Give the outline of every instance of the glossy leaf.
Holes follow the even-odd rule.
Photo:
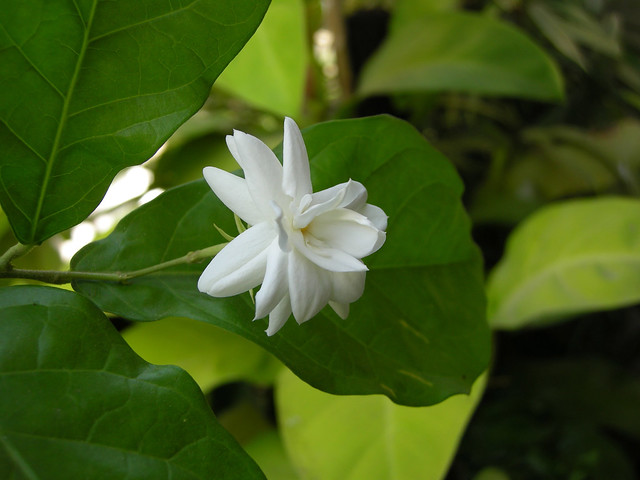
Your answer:
[[[306,19],[304,2],[300,0],[273,0],[262,23],[255,34],[239,54],[217,80],[216,85],[260,108],[282,115],[295,116],[299,115],[302,107],[307,70],[307,36],[305,26]]]
[[[0,471],[4,478],[83,480],[88,478],[98,480],[131,478],[156,480],[161,479],[264,478],[258,468],[226,431],[219,426],[195,382],[178,367],[149,365],[132,352],[101,311],[79,294],[58,289],[31,286],[0,289]]]
[[[123,337],[134,351],[148,362],[155,364],[167,364],[176,365],[186,370],[196,381],[202,390],[206,391],[228,382],[242,380],[265,384],[271,384],[281,367],[280,363],[261,348],[243,338],[206,323],[184,318],[168,318],[156,322],[138,323],[126,329],[123,333]]]
[[[355,480],[368,480],[374,478],[380,480],[437,480],[445,477],[467,423],[484,390],[485,378],[478,379],[471,396],[461,395],[450,398],[435,406],[418,408],[395,405],[384,396],[334,396],[319,391],[302,382],[289,372],[283,372],[276,385],[278,416],[284,442],[291,459],[301,478]]]
[[[640,301],[640,200],[626,198],[602,198],[568,201],[544,208],[526,220],[514,231],[509,239],[504,257],[491,274],[488,282],[489,314],[490,323],[496,328],[513,329],[532,324],[551,322],[581,313],[624,306]]]
[[[9,88],[0,89],[0,201],[19,240],[26,244],[38,243],[82,221],[98,204],[115,174],[123,167],[140,163],[150,157],[179,125],[192,115],[204,102],[215,79],[257,28],[267,7],[267,1],[234,1],[232,6],[224,0],[188,0],[169,2],[156,0],[144,2],[92,0],[20,1],[12,0],[3,3],[0,19],[0,76]]]
[[[427,144],[420,134],[403,121],[384,116],[319,124],[303,132],[311,160],[312,179],[316,191],[352,178],[367,185],[370,202],[383,208],[390,218],[386,245],[366,261],[369,268],[364,296],[352,306],[350,317],[344,322],[328,308],[301,326],[290,320],[275,337],[265,336],[266,319],[251,323],[255,309],[248,294],[219,299],[199,293],[195,284],[205,265],[187,265],[132,281],[126,285],[103,282],[76,282],[73,287],[96,302],[102,308],[133,320],[155,320],[169,316],[183,316],[210,322],[252,340],[280,359],[304,380],[321,389],[334,393],[351,394],[383,393],[398,403],[414,405],[434,404],[453,394],[468,391],[474,379],[486,368],[489,352],[489,338],[484,316],[485,308],[480,256],[469,235],[469,223],[459,199],[463,186],[451,164]],[[222,241],[213,224],[232,234],[235,230],[231,212],[219,201],[202,180],[171,190],[124,218],[108,238],[85,247],[72,259],[72,269],[96,271],[125,271],[149,266]]]
[[[561,74],[550,58],[534,43],[514,27],[491,18],[471,14],[444,12],[420,17],[394,30],[365,67],[358,90],[361,95],[426,91],[453,91],[546,100],[558,100],[564,95]]]

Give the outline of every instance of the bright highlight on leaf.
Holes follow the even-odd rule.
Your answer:
[[[251,227],[237,237],[212,260],[199,279],[198,289],[214,297],[233,296],[263,284],[256,296],[255,320],[270,315],[267,333],[270,337],[281,328],[292,313],[299,324],[313,317],[328,303],[340,317],[347,318],[350,304],[362,296],[367,268],[360,259],[380,249],[386,238],[387,215],[380,208],[366,203],[367,191],[361,183],[351,180],[316,193],[312,192],[308,155],[299,128],[292,119],[286,117],[284,127],[283,165],[265,144],[253,136],[237,131],[226,139],[229,149],[246,174],[244,179],[214,167],[204,168],[205,179],[222,202]]]

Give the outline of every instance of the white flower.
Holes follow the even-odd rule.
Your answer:
[[[387,217],[380,208],[366,203],[367,191],[363,185],[353,180],[316,193],[312,192],[308,156],[299,128],[292,119],[286,118],[284,124],[283,165],[265,144],[253,136],[237,131],[227,137],[227,145],[234,158],[244,171],[245,179],[214,167],[206,167],[203,172],[206,180],[219,199],[250,227],[235,238],[212,260],[200,277],[198,287],[200,291],[215,297],[233,296],[263,284],[255,297],[256,311],[254,320],[270,315],[267,335],[273,335],[281,328],[292,313],[298,323],[306,322],[315,315],[328,303],[340,317],[347,318],[350,304],[362,296],[367,268],[360,259],[378,250],[384,242]]]

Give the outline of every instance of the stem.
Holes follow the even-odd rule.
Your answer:
[[[183,264],[195,263],[201,260],[212,257],[221,251],[227,243],[219,244],[203,249],[191,252],[181,257],[148,267],[130,272],[107,272],[65,271],[33,270],[21,269],[6,269],[0,272],[0,278],[19,278],[36,280],[52,284],[62,284],[69,283],[74,280],[110,281],[124,283],[129,280],[138,277],[143,276],[175,266]],[[2,258],[8,255],[5,253]]]
[[[25,245],[19,243],[9,248],[0,258],[0,270],[8,270],[12,268],[11,263],[14,259],[24,255],[30,251],[34,246],[32,245]]]

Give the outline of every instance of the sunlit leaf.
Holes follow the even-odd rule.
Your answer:
[[[278,416],[285,445],[294,464],[302,479],[381,480],[437,480],[445,477],[467,423],[484,390],[484,377],[478,380],[471,396],[463,395],[453,397],[435,406],[416,408],[395,405],[384,396],[336,396],[317,391],[288,372],[284,371],[276,385]]]
[[[195,382],[178,367],[150,365],[133,353],[100,310],[83,297],[72,292],[46,287],[9,287],[0,290],[0,470],[6,479],[117,480],[125,478],[154,480],[167,479],[264,478],[258,468],[224,429],[219,426]]]
[[[221,75],[216,85],[246,100],[256,106],[278,114],[295,117],[301,113],[307,70],[307,54],[308,50],[306,28],[305,6],[303,0],[273,0],[262,23],[254,35],[241,52]]]
[[[0,89],[0,201],[19,240],[25,244],[37,243],[82,221],[98,204],[115,174],[122,168],[148,159],[180,124],[192,115],[204,102],[215,79],[256,29],[267,7],[267,1],[184,0],[176,2],[155,0],[146,2],[93,0],[72,1],[12,0],[3,3],[0,18],[0,75],[6,88]]]
[[[285,450],[281,438],[274,429],[257,437],[243,447],[247,452],[258,464],[267,477],[274,480],[299,480],[300,478],[296,473]]]
[[[610,197],[570,201],[544,208],[523,222],[509,238],[505,255],[488,280],[489,315],[490,323],[497,328],[513,329],[536,323],[555,321],[580,313],[624,306],[640,301],[640,201],[636,199]]]
[[[242,380],[266,384],[272,382],[282,365],[261,348],[236,335],[206,323],[184,318],[168,318],[156,322],[138,323],[126,329],[123,333],[123,337],[135,352],[150,363],[176,365],[186,370],[196,381],[204,392],[227,382]]]
[[[290,320],[275,337],[265,336],[266,319],[251,323],[255,308],[248,294],[227,298],[212,298],[198,292],[196,282],[205,265],[186,265],[122,284],[78,281],[73,286],[106,310],[133,320],[155,320],[170,316],[184,316],[212,323],[254,341],[281,360],[304,380],[327,392],[348,394],[382,393],[399,403],[417,405],[436,403],[453,394],[467,392],[475,378],[487,367],[489,344],[480,256],[469,235],[469,223],[460,201],[462,184],[451,164],[427,144],[421,135],[405,122],[385,116],[319,124],[305,131],[315,191],[352,179],[363,182],[369,190],[369,202],[381,206],[390,217],[386,245],[367,260],[369,271],[364,296],[354,304],[348,320],[341,320],[328,308],[301,326]],[[153,265],[223,241],[214,228],[214,223],[230,234],[236,231],[231,212],[219,201],[202,180],[171,190],[124,218],[110,236],[83,249],[72,260],[72,269],[96,271],[126,271]]]
[[[361,95],[425,91],[454,91],[547,100],[557,100],[563,97],[562,76],[552,61],[535,43],[514,27],[491,18],[455,12],[445,12],[426,15],[406,24],[400,29],[395,29],[365,67],[358,90]]]

